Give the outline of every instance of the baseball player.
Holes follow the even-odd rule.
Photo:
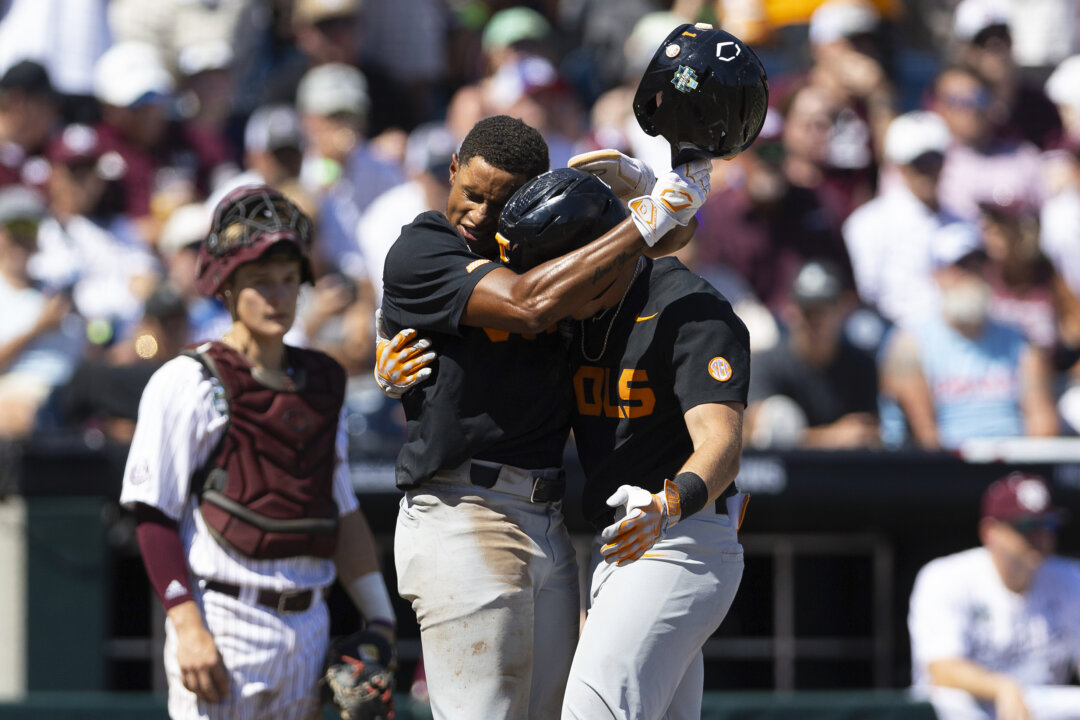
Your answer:
[[[322,597],[336,575],[370,626],[393,639],[394,613],[375,555],[373,539],[353,493],[346,464],[346,437],[341,417],[345,379],[344,369],[323,353],[286,346],[282,340],[294,320],[300,284],[311,281],[309,219],[288,200],[266,186],[246,186],[229,193],[217,206],[209,235],[200,249],[197,285],[202,294],[221,297],[234,321],[220,341],[208,342],[166,363],[152,376],[143,395],[124,476],[121,502],[136,513],[138,540],[150,582],[167,611],[164,659],[169,688],[169,711],[171,718],[318,718],[318,685],[328,641],[328,612]]]
[[[548,168],[547,148],[538,131],[505,115],[482,119],[469,133],[450,164],[451,191],[446,214],[427,212],[405,227],[386,258],[382,312],[389,334],[413,327],[430,338],[439,358],[430,378],[402,396],[409,434],[397,461],[397,483],[404,491],[396,527],[395,556],[400,594],[411,602],[419,622],[431,705],[435,718],[553,718],[559,714],[578,629],[579,603],[576,562],[560,508],[565,482],[561,467],[572,405],[565,350],[554,324],[576,308],[593,308],[614,279],[670,230],[685,225],[708,194],[709,163],[698,163],[664,175],[644,198],[638,221],[625,220],[600,239],[563,258],[519,276],[499,263],[507,251],[495,233],[500,210],[515,190]]]
[[[575,406],[573,425],[576,446],[586,477],[583,514],[599,531],[594,543],[588,612],[568,679],[562,718],[700,718],[703,683],[702,646],[726,615],[741,580],[744,556],[736,534],[746,500],[735,488],[749,378],[749,335],[725,298],[673,258],[642,259],[624,269],[601,297],[601,312],[578,311],[569,351]],[[610,204],[619,202],[611,190],[586,173],[570,168],[552,171],[521,188],[503,210],[499,233],[508,243],[511,268],[520,271],[586,241],[602,202],[591,199],[607,192]]]

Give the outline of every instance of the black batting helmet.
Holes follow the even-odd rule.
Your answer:
[[[727,159],[746,149],[758,135],[764,123],[768,105],[768,83],[764,67],[750,47],[734,36],[722,30],[683,24],[674,29],[662,43],[648,65],[635,95],[633,106],[638,123],[647,134],[663,136],[672,146],[673,164],[683,162],[694,154]]]
[[[509,267],[517,272],[524,272],[544,262],[579,248],[609,231],[628,216],[628,211],[609,187],[593,175],[571,168],[558,168],[537,176],[518,189],[503,208],[496,237]]]

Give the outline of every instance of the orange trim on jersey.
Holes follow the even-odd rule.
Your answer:
[[[486,259],[479,259],[472,262],[466,266],[466,272],[469,273],[473,272],[477,268],[489,263],[493,261]]]

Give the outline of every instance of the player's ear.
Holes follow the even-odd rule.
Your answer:
[[[452,154],[451,161],[449,167],[449,181],[452,186],[459,168],[458,163],[458,155],[456,152]]]

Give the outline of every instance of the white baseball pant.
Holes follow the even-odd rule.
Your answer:
[[[712,505],[674,525],[641,559],[621,567],[603,560],[599,535],[593,543],[589,609],[569,677],[562,713],[563,720],[601,720],[605,718],[652,720],[698,720],[701,716],[704,670],[701,648],[726,616],[740,584],[744,566],[743,550],[737,538],[737,520],[744,496],[739,494],[727,499],[728,515],[716,514]]]
[[[418,619],[431,707],[435,720],[458,720],[465,718],[549,720],[558,716],[579,627],[579,596],[576,558],[559,504],[531,503],[527,497],[469,484],[466,471],[441,474],[402,498],[396,527],[395,554],[399,593],[410,601]],[[515,481],[519,490],[526,472],[504,466],[497,487],[509,487],[504,481]]]
[[[314,720],[322,716],[317,683],[322,675],[329,639],[329,613],[320,591],[306,612],[280,612],[254,604],[254,590],[245,589],[240,599],[212,591],[197,592],[199,603],[229,675],[228,695],[217,704],[201,701],[183,686],[177,656],[177,637],[171,622],[166,621],[164,662],[169,689],[168,708],[171,720],[266,720],[272,718],[295,720]]]

